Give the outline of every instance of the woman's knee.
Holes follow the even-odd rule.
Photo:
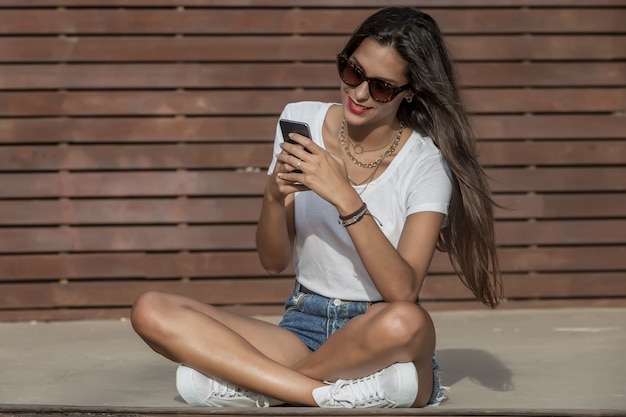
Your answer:
[[[168,304],[167,299],[169,295],[160,292],[150,291],[139,296],[133,304],[131,312],[131,323],[136,332],[143,336],[153,332],[164,324],[163,320],[167,318],[168,314],[166,312]]]
[[[372,337],[379,343],[384,340],[393,345],[399,347],[425,343],[429,345],[432,344],[434,350],[434,326],[429,314],[425,310],[413,303],[407,302],[394,302],[386,305],[382,312],[376,316]]]

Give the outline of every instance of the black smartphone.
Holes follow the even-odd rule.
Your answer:
[[[280,119],[279,122],[284,141],[291,143],[298,144],[288,136],[291,133],[297,133],[311,139],[311,135],[309,127],[307,123],[303,122],[284,119]],[[302,172],[299,170],[292,171],[296,173],[300,173]],[[306,151],[310,153],[310,151],[305,148]]]

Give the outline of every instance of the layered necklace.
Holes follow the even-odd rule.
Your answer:
[[[369,149],[365,150],[363,146],[359,143],[355,143],[351,140],[349,136],[348,135],[347,139],[349,143],[352,147],[354,151],[357,155],[362,155],[365,151],[366,153],[379,151],[389,146],[391,142],[391,141],[385,144],[384,145],[374,149]]]
[[[375,160],[373,162],[365,163],[358,160],[351,153],[345,133],[345,119],[343,119],[339,130],[338,138],[341,146],[352,163],[362,168],[369,169],[373,169],[372,173],[363,181],[359,183],[354,182],[349,176],[348,178],[353,185],[361,185],[370,182],[375,175],[380,164],[396,150],[399,144],[404,127],[403,123],[401,121],[398,131],[389,148]],[[353,145],[356,154],[361,154],[364,152],[370,152],[382,149],[390,145],[388,144],[376,149],[365,151],[361,144]]]

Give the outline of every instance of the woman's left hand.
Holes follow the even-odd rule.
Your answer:
[[[333,205],[338,206],[343,199],[355,193],[349,182],[346,168],[342,159],[328,152],[316,144],[311,139],[295,133],[290,136],[298,145],[286,142],[281,143],[282,151],[276,159],[291,166],[293,171],[278,174],[281,179],[300,183]],[[301,173],[293,172],[300,169]]]

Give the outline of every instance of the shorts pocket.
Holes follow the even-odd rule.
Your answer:
[[[286,311],[299,310],[300,305],[302,300],[306,295],[305,293],[298,292],[294,292],[287,300],[285,303],[285,309]]]

